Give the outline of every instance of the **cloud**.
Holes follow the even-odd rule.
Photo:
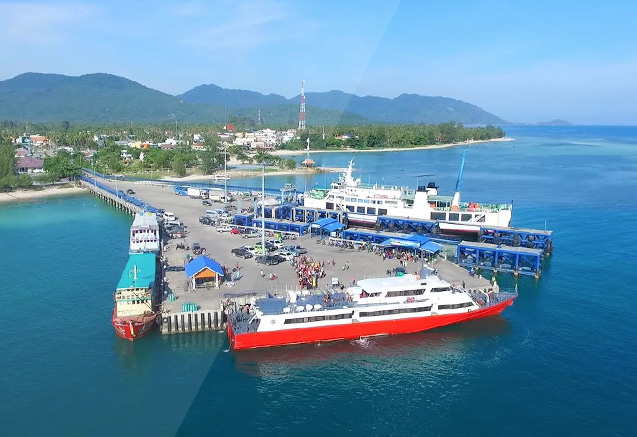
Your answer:
[[[57,45],[64,42],[67,28],[83,21],[96,13],[96,7],[89,4],[78,2],[44,3],[28,2],[9,2],[0,4],[0,41],[4,44],[25,44],[43,46]]]
[[[217,17],[202,25],[198,25],[193,33],[195,35],[179,39],[181,44],[221,51],[227,50],[235,52],[248,51],[272,42],[285,39],[289,29],[289,22],[286,27],[280,22],[289,17],[289,12],[279,3],[268,1],[247,1],[232,9],[220,7],[216,9]]]

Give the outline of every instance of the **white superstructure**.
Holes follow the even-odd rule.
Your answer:
[[[441,230],[447,230],[459,232],[478,232],[481,225],[508,227],[511,220],[512,204],[480,204],[472,202],[460,202],[459,188],[461,175],[454,196],[439,195],[437,186],[432,181],[426,186],[420,186],[415,190],[405,187],[363,184],[360,179],[352,176],[354,164],[352,159],[347,169],[329,189],[312,189],[304,194],[304,206],[312,208],[343,211],[350,223],[375,224],[378,216],[383,215],[421,220],[437,221]]]
[[[129,253],[138,253],[147,252],[158,253],[160,250],[160,234],[159,225],[155,214],[148,212],[142,212],[136,214],[132,225],[130,229],[129,250]]]

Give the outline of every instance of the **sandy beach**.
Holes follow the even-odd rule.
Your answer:
[[[79,187],[63,187],[61,188],[49,188],[42,190],[21,190],[5,193],[0,193],[0,203],[27,201],[56,196],[77,194],[84,192],[84,189]]]
[[[470,146],[492,142],[503,142],[514,141],[513,138],[506,137],[489,140],[474,140],[456,143],[422,146],[399,148],[388,148],[364,150],[351,149],[337,150],[277,150],[269,153],[276,156],[292,156],[316,153],[350,153],[373,152],[393,152],[414,150],[437,149],[441,149],[462,146]],[[313,168],[298,168],[291,170],[283,170],[266,172],[265,176],[297,175],[319,173],[333,173],[346,171],[346,168],[332,167],[317,167]],[[229,169],[226,174],[231,178],[228,183],[233,179],[260,176],[262,171],[259,169],[250,170],[242,169]],[[162,180],[171,181],[182,181],[186,182],[190,181],[206,179],[211,179],[213,175],[193,174],[181,178],[177,177],[163,177]],[[234,157],[227,161],[227,167],[233,167],[243,164]],[[223,175],[224,171],[218,171],[216,175]]]
[[[351,153],[374,152],[392,152],[431,149],[441,149],[462,146],[470,146],[484,143],[495,142],[503,142],[514,141],[514,138],[505,137],[488,140],[472,140],[456,143],[430,145],[409,147],[397,148],[364,149],[362,150],[358,149],[324,150],[279,150],[271,152],[272,155],[281,156],[288,156],[318,153]]]

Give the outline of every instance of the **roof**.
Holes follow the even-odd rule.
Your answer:
[[[331,232],[345,228],[345,225],[341,223],[337,222],[336,222],[325,225],[323,228],[326,231]]]
[[[432,241],[428,241],[420,248],[426,252],[433,253],[434,253],[438,252],[442,250],[442,246],[439,244]]]
[[[38,158],[30,157],[21,157],[17,160],[16,164],[16,168],[32,168],[36,169],[43,168],[43,160]]]
[[[156,216],[154,213],[145,212],[141,212],[136,214],[132,226],[135,227],[148,227],[157,228],[158,224]]]
[[[153,287],[155,282],[155,277],[156,255],[153,253],[134,253],[136,254],[131,254],[117,286],[117,289],[138,288],[146,288]]]
[[[188,279],[193,277],[203,270],[207,268],[220,275],[224,274],[222,266],[216,261],[204,255],[200,255],[192,261],[185,265],[185,272]]]
[[[313,228],[322,228],[330,224],[337,222],[337,220],[333,218],[323,218],[318,220],[317,220],[310,226]]]

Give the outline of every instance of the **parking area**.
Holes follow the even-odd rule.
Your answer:
[[[175,195],[170,187],[119,182],[119,189],[134,189],[137,197],[154,206],[174,213],[177,219],[183,223],[187,231],[186,237],[169,239],[165,244],[164,257],[167,291],[173,291],[176,301],[165,301],[165,309],[171,311],[179,311],[183,302],[194,302],[204,309],[218,309],[222,298],[228,293],[261,292],[284,293],[286,289],[298,288],[298,276],[289,261],[269,266],[257,263],[254,257],[245,259],[232,254],[231,249],[244,245],[253,245],[261,240],[260,237],[244,238],[243,235],[217,231],[214,226],[200,224],[199,219],[210,206],[203,206],[201,200]],[[319,280],[317,287],[331,286],[333,278],[337,278],[340,283],[348,285],[354,280],[385,275],[387,271],[400,266],[399,261],[395,259],[386,259],[366,250],[336,247],[316,243],[318,238],[311,238],[307,235],[291,240],[284,240],[284,244],[300,245],[308,250],[306,256],[323,265],[325,277]],[[184,267],[190,257],[195,256],[191,248],[195,242],[205,249],[205,254],[219,263],[230,271],[234,269],[239,272],[240,279],[222,284],[219,289],[211,288],[199,288],[194,291],[188,291]],[[407,273],[413,273],[419,270],[419,264],[411,261],[407,266]],[[274,273],[277,279],[268,279],[270,273]],[[224,206],[217,203],[215,208]],[[272,235],[266,239],[273,239]]]

